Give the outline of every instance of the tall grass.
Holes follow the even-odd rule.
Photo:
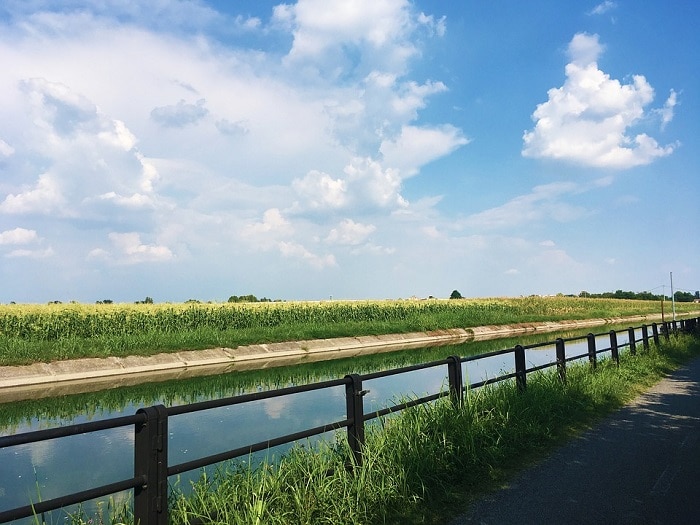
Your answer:
[[[509,299],[442,300],[414,301],[354,301],[229,304],[206,304],[0,305],[0,365],[14,365],[86,357],[149,355],[160,352],[217,347],[235,347],[248,344],[347,336],[371,335],[472,327],[486,325],[645,315],[659,313],[661,305],[651,301],[554,297],[529,297]],[[679,313],[692,310],[693,304],[678,305]]]

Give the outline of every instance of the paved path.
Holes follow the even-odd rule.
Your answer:
[[[485,497],[474,504],[469,513],[452,521],[449,525],[482,524],[700,524],[700,382],[700,359],[696,359],[689,364],[592,429],[561,448],[540,464],[521,473],[507,487]]]

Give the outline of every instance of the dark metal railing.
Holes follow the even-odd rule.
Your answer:
[[[587,358],[594,369],[600,354],[609,352],[612,359],[619,365],[619,351],[627,346],[630,355],[636,353],[637,343],[642,343],[644,348],[650,348],[650,338],[647,324],[637,328],[631,327],[627,330],[628,342],[623,345],[619,345],[616,331],[566,339],[559,338],[554,341],[510,348],[468,357],[450,356],[442,360],[362,375],[351,374],[340,379],[166,408],[163,404],[140,409],[134,415],[13,435],[0,437],[0,448],[10,447],[133,425],[135,434],[134,449],[134,476],[105,485],[21,507],[0,511],[0,523],[26,518],[127,490],[134,490],[134,520],[141,525],[166,525],[168,521],[168,477],[278,446],[345,428],[354,463],[361,464],[365,429],[365,422],[448,396],[456,403],[462,403],[464,391],[515,378],[519,391],[527,389],[527,374],[555,366],[561,381],[566,382],[566,363]],[[168,422],[170,417],[206,410],[341,386],[345,386],[346,418],[315,427],[270,439],[172,466],[168,465]],[[364,381],[447,365],[448,390],[404,401],[370,413],[365,413],[363,399],[368,392],[363,386]],[[470,362],[513,353],[514,371],[464,386],[462,366]],[[662,323],[660,332],[656,323],[652,324],[652,339],[658,346],[661,334],[668,340],[670,333],[679,330],[688,332],[697,330],[700,318]],[[528,368],[524,351],[555,344],[556,356],[554,361]],[[566,343],[587,340],[587,352],[577,355],[566,356]],[[596,338],[609,335],[610,346],[598,349]],[[635,336],[640,327],[643,336],[639,339]]]

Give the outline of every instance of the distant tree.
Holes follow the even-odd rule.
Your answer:
[[[700,300],[700,291],[696,291],[694,296],[695,300]]]
[[[579,297],[583,298],[587,298],[591,297],[591,294],[589,292],[585,291],[581,291],[579,294]]]
[[[96,301],[96,304],[113,304],[113,301],[110,299],[102,299],[104,300],[100,300]]]
[[[151,297],[147,296],[143,301],[137,301],[134,303],[139,304],[153,304],[154,302],[154,301]]]
[[[251,302],[258,302],[258,301],[257,297],[251,294],[248,295],[240,296],[238,296],[234,295],[229,297],[228,302],[236,303]]]
[[[462,299],[463,297],[459,291],[457,290],[453,290],[450,296],[450,299]]]
[[[690,292],[678,291],[674,293],[674,297],[675,301],[680,302],[692,302],[694,298],[693,294],[690,293]]]

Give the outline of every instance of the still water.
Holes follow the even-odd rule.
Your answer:
[[[470,356],[513,347],[516,343],[526,345],[586,334],[587,330],[577,332],[555,333],[418,350],[413,350],[257,371],[243,372],[142,385],[56,398],[0,404],[0,435],[8,435],[53,427],[134,414],[138,408],[159,404],[173,406],[343,377],[347,373],[366,373],[442,359],[449,355]],[[113,482],[133,476],[134,436],[133,426],[47,441],[0,450],[0,511]],[[169,464],[173,465],[346,418],[344,386],[176,416],[169,418]],[[364,381],[362,386],[369,391],[364,400],[366,414],[387,406],[403,398],[436,393],[447,388],[447,366],[442,366],[394,376]],[[478,382],[514,371],[513,353],[468,362],[462,366],[465,384]],[[527,368],[555,361],[554,345],[526,350]],[[588,344],[584,341],[566,344],[567,356],[586,354]],[[201,474],[194,472],[169,481],[184,489]],[[598,337],[597,348],[609,348],[609,335]],[[625,345],[628,341],[626,332],[619,332],[618,345]],[[271,455],[283,453],[286,447],[278,447]]]

